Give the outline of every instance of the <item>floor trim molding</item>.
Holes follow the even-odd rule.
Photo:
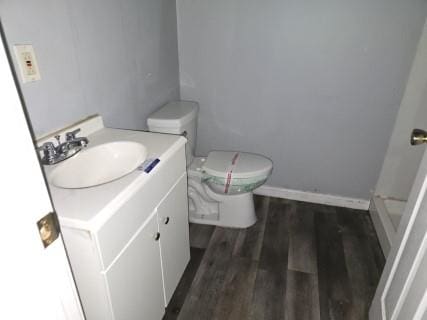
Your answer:
[[[287,199],[291,200],[302,201],[321,204],[342,207],[354,209],[365,210],[369,209],[370,202],[369,200],[332,195],[289,189],[265,185],[264,185],[254,190],[254,194],[274,197]]]

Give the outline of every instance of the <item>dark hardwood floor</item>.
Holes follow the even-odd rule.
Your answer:
[[[369,306],[385,262],[368,213],[363,211],[257,196],[255,200],[258,222],[250,228],[243,230],[194,224],[190,226],[191,260],[179,285],[166,311],[164,320],[178,319],[183,320],[263,320],[288,319],[286,320],[325,319],[367,319]]]

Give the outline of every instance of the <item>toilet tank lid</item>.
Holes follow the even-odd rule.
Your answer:
[[[264,156],[257,154],[233,151],[211,151],[208,155],[205,163],[203,164],[202,169],[206,174],[217,177],[227,178],[230,172],[232,179],[238,179],[260,177],[268,177],[272,170],[273,164],[271,160]]]
[[[191,101],[171,101],[150,115],[147,120],[147,125],[150,127],[180,127],[185,125],[196,118],[198,111],[199,107],[197,102]]]

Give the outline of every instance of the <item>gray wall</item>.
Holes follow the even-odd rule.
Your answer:
[[[411,64],[426,15],[427,3],[423,0],[327,0],[323,1],[297,0],[177,0],[181,98],[200,101],[201,109],[198,130],[197,153],[202,155],[213,149],[231,149],[263,153],[274,161],[274,173],[268,184],[280,187],[368,199],[377,181]]]
[[[140,129],[145,127],[145,119],[152,110],[169,100],[179,98],[178,57],[176,27],[176,7],[175,0],[0,0],[0,15],[9,45],[27,43],[33,44],[41,72],[42,81],[22,85],[24,95],[32,124],[37,135],[41,134],[74,122],[90,114],[100,113],[108,126]]]

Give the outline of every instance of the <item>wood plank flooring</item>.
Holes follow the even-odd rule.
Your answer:
[[[255,203],[258,219],[257,223],[250,228],[242,230],[194,224],[190,226],[191,260],[166,311],[164,320],[263,320],[288,319],[286,320],[368,319],[368,309],[385,262],[369,216],[367,212],[293,201],[275,198],[256,196]]]

